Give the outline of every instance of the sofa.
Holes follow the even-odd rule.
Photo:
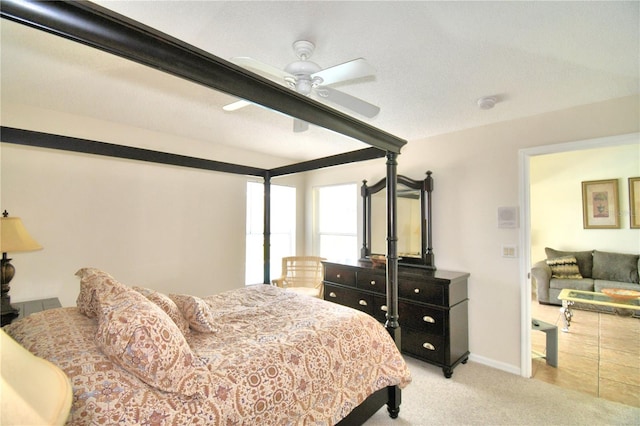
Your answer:
[[[545,248],[547,258],[534,264],[531,272],[537,286],[537,301],[543,304],[562,305],[561,301],[557,298],[562,289],[568,288],[578,290],[601,292],[602,288],[616,288],[640,291],[639,263],[640,255],[606,252],[596,250],[588,251],[562,251],[549,248]]]

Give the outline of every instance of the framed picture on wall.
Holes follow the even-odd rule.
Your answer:
[[[630,222],[630,228],[640,228],[640,177],[634,177],[628,179],[629,183],[629,200]]]
[[[612,180],[582,181],[583,217],[583,225],[585,229],[595,229],[618,228],[619,224],[618,185],[618,179],[610,179]]]

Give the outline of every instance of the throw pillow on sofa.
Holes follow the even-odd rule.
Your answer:
[[[593,260],[593,256],[592,251],[581,251],[577,252],[561,251],[546,247],[545,252],[548,259],[553,259],[561,257],[569,256],[573,256],[576,258],[578,266],[580,273],[583,278],[592,278]]]
[[[603,252],[595,250],[593,254],[593,278],[602,280],[632,283],[639,283],[638,266],[639,255]]]
[[[547,265],[551,268],[552,278],[567,279],[582,279],[583,277],[580,273],[576,257],[574,256],[565,256],[546,260]]]

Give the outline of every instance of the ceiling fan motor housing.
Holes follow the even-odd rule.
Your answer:
[[[316,63],[309,61],[296,61],[286,66],[285,71],[295,77],[295,81],[291,81],[287,80],[287,82],[301,94],[308,95],[311,91],[313,87],[316,87],[322,84],[322,78],[318,77],[311,78],[311,75],[322,70],[322,68]]]

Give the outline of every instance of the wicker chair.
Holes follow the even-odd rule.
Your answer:
[[[316,256],[292,256],[282,258],[282,277],[272,280],[272,284],[287,290],[319,298],[324,298],[323,273],[323,267],[321,261],[326,259]]]

